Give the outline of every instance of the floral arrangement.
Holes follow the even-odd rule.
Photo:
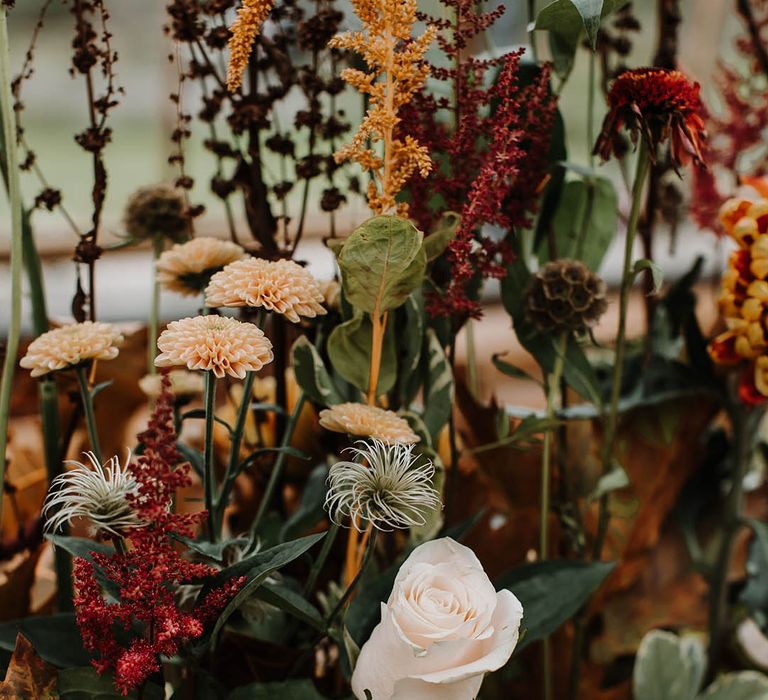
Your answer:
[[[8,28],[19,8],[0,3],[0,168],[10,204],[10,301],[0,387],[0,599],[0,644],[6,669],[0,696],[40,698],[264,698],[398,700],[529,698],[670,700],[768,698],[768,597],[764,412],[768,402],[768,188],[760,165],[745,167],[737,150],[761,147],[768,48],[764,0],[734,0],[747,34],[736,43],[748,66],[718,68],[725,113],[704,106],[712,80],[696,81],[679,67],[680,2],[659,2],[657,49],[651,66],[638,59],[631,39],[641,26],[630,3],[562,0],[528,8],[526,46],[497,52],[492,35],[509,8],[464,0],[441,0],[432,15],[415,0],[314,0],[166,0],[164,34],[178,81],[170,97],[175,119],[167,149],[174,180],[143,185],[124,202],[120,233],[110,242],[104,221],[109,186],[121,174],[108,168],[114,111],[130,98],[117,82],[117,28],[107,0],[42,1],[19,74],[13,74]],[[70,211],[66,192],[48,181],[25,129],[24,87],[44,68],[38,49],[58,3],[73,22],[71,77],[84,83],[89,121],[74,137],[93,170],[87,220]],[[702,260],[667,282],[654,255],[661,224],[690,233],[690,219],[725,235],[730,247],[713,323],[702,325]],[[50,317],[37,224],[40,209],[59,216],[75,234],[71,318]],[[116,322],[98,292],[96,269],[127,252],[144,260],[149,307],[137,310],[134,327]],[[579,79],[579,64],[587,69],[585,163],[575,158],[565,84]],[[199,140],[210,156],[204,176],[219,211],[198,204],[188,145]],[[22,505],[26,454],[46,474],[30,514]],[[494,389],[509,381],[524,406],[498,399],[477,377],[490,370]],[[306,244],[322,242],[335,274],[322,278]],[[499,318],[515,332],[504,353],[491,354],[483,341],[501,337]],[[171,317],[163,301],[172,294],[192,311]],[[21,179],[39,179],[40,193],[26,201]],[[31,334],[22,333],[22,299],[28,292]],[[49,594],[33,611],[33,594],[45,579]],[[686,219],[682,183],[693,192]]]

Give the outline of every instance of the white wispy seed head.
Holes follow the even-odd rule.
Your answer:
[[[42,514],[47,518],[46,530],[55,531],[76,518],[81,517],[90,520],[92,535],[105,534],[122,537],[126,530],[142,525],[127,497],[137,492],[138,485],[128,468],[130,455],[123,467],[115,455],[102,466],[92,452],[86,452],[91,466],[75,461],[66,461],[76,467],[58,476],[51,483]]]
[[[413,455],[414,445],[384,442],[374,439],[356,443],[359,447],[348,448],[354,455],[354,461],[340,461],[331,466],[328,479],[329,487],[325,502],[325,507],[333,521],[339,523],[348,515],[353,526],[362,530],[361,519],[381,530],[405,529],[426,524],[426,513],[442,507],[440,496],[431,484],[435,469],[431,461],[427,460],[419,464],[419,455]]]

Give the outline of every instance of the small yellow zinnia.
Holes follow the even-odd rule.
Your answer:
[[[185,366],[189,369],[212,371],[216,377],[223,378],[226,374],[241,379],[250,371],[257,371],[273,360],[272,344],[257,326],[227,317],[209,315],[183,319],[170,323],[158,340],[158,348],[162,353],[155,358],[155,365],[159,367]]]

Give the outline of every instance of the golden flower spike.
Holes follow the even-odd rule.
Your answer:
[[[242,79],[250,58],[254,42],[260,31],[263,24],[273,7],[273,2],[269,0],[243,0],[243,4],[238,11],[238,15],[231,27],[231,36],[229,40],[230,57],[227,74],[227,85],[230,91],[235,92],[242,83]]]

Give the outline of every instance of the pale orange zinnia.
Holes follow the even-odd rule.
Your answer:
[[[248,372],[257,371],[273,360],[272,344],[260,328],[250,323],[241,322],[232,318],[215,315],[186,318],[172,322],[160,336],[157,344],[161,353],[155,358],[155,365],[159,367],[185,366],[189,369],[211,371],[220,379],[227,375],[242,379]]]
[[[392,411],[359,403],[345,403],[335,405],[320,412],[320,425],[331,431],[345,433],[356,436],[376,438],[381,441],[394,443],[411,444],[418,442],[420,438],[410,427],[407,421]]]
[[[244,306],[259,307],[281,314],[294,323],[299,322],[301,317],[313,317],[328,313],[322,305],[324,298],[316,280],[307,269],[291,260],[270,261],[252,257],[231,263],[213,276],[205,292],[207,307],[240,307]]]
[[[86,321],[60,327],[42,334],[30,344],[26,354],[20,361],[20,366],[31,371],[31,376],[35,377],[76,366],[90,360],[112,360],[120,353],[118,347],[123,341],[123,335],[108,323]]]
[[[210,237],[200,237],[181,244],[177,244],[161,254],[156,264],[159,284],[166,289],[187,296],[194,296],[201,293],[207,285],[212,275],[224,268],[227,264],[244,257],[246,253],[242,247],[232,242]]]

